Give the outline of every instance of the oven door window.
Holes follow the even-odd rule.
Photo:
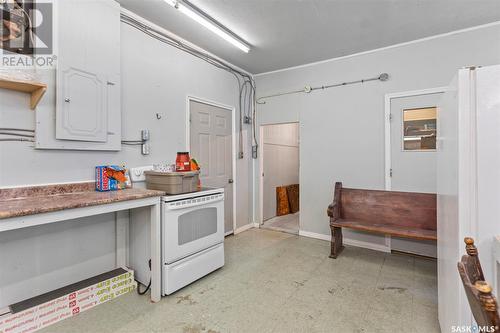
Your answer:
[[[178,245],[182,245],[208,236],[217,232],[217,207],[209,207],[195,210],[183,214],[178,217]]]

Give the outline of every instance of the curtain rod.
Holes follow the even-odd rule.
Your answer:
[[[389,79],[389,75],[387,73],[383,73],[378,76],[371,78],[339,83],[333,84],[314,87],[306,86],[302,89],[285,92],[259,97],[256,102],[258,104],[266,104],[266,102],[262,100],[265,99],[281,96],[300,93],[310,93],[316,90],[322,90],[330,88],[344,86],[354,84],[363,83],[371,81],[386,81]]]

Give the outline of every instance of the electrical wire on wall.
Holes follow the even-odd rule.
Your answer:
[[[253,145],[257,147],[255,114],[255,93],[256,87],[255,82],[252,76],[235,68],[220,60],[204,52],[185,44],[181,41],[174,38],[154,28],[149,26],[130,16],[123,13],[121,15],[121,21],[126,24],[161,42],[169,45],[203,60],[212,65],[233,75],[237,81],[239,93],[239,122],[238,145],[238,158],[244,158],[243,135],[243,127],[244,123],[252,123],[252,129]]]
[[[0,142],[35,142],[35,140],[34,139],[20,138],[0,138]]]
[[[35,138],[34,130],[29,129],[11,128],[0,128],[0,142],[35,142],[34,138]]]
[[[258,104],[265,104],[267,103],[263,100],[293,94],[304,93],[308,94],[314,91],[319,90],[323,90],[331,88],[345,86],[355,84],[362,84],[371,81],[386,81],[389,79],[389,75],[387,73],[383,73],[375,77],[368,78],[366,79],[362,79],[354,81],[344,82],[326,85],[320,86],[315,87],[307,86],[301,89],[283,92],[277,93],[270,95],[264,96],[257,98],[255,102]]]

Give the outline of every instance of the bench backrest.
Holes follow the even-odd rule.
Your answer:
[[[347,220],[354,220],[377,224],[393,225],[403,227],[415,227],[430,230],[436,230],[437,225],[436,198],[436,194],[401,192],[372,190],[340,188],[340,218]]]
[[[467,255],[462,256],[461,260],[458,264],[458,269],[472,313],[479,327],[500,326],[500,316],[496,299],[493,295],[491,286],[484,280],[484,276],[478,255],[477,249],[472,238],[466,237],[464,241],[466,245],[466,249]],[[490,331],[498,332],[499,330],[495,329]]]

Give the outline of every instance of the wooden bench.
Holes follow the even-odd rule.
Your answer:
[[[356,230],[419,240],[437,240],[436,194],[385,191],[342,188],[342,183],[338,182],[335,185],[333,202],[328,208],[327,213],[330,218],[330,226],[332,235],[331,242],[331,258],[336,258],[343,249],[342,228],[348,228]]]

